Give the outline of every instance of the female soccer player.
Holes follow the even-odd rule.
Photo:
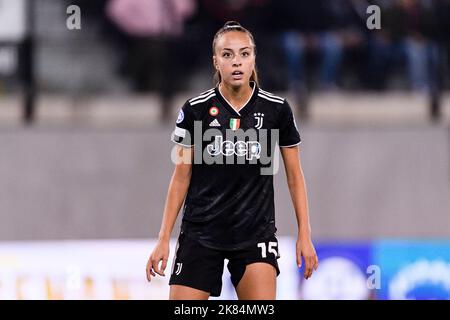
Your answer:
[[[226,23],[216,34],[213,41],[213,63],[216,70],[216,87],[186,101],[179,113],[172,139],[177,145],[177,162],[169,187],[158,242],[148,261],[146,269],[148,282],[156,274],[164,276],[169,254],[169,239],[175,222],[184,200],[182,225],[177,244],[170,280],[170,299],[207,299],[211,296],[219,296],[221,291],[224,260],[228,259],[227,267],[239,299],[276,299],[276,278],[280,273],[277,261],[279,257],[275,223],[273,175],[262,173],[267,167],[264,150],[270,154],[266,137],[274,133],[284,161],[288,184],[298,224],[298,236],[296,246],[297,265],[301,267],[303,257],[305,264],[304,276],[307,280],[318,267],[318,260],[311,237],[305,182],[300,163],[299,151],[300,137],[291,109],[286,100],[259,88],[255,65],[256,49],[252,34],[238,23],[233,21]],[[196,138],[200,132],[200,140]]]

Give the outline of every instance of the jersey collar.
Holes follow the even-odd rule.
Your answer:
[[[257,82],[251,81],[250,84],[253,88],[253,91],[248,101],[238,110],[235,109],[231,104],[221,93],[219,89],[219,85],[218,84],[215,88],[216,95],[224,107],[228,109],[231,113],[241,117],[244,116],[250,112],[251,107],[253,104],[258,94],[259,89],[256,83]]]

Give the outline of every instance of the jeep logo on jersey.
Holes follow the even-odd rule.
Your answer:
[[[214,140],[212,144],[207,145],[207,150],[210,155],[215,156],[221,154],[227,156],[231,156],[234,154],[238,156],[246,156],[246,160],[251,160],[254,158],[259,159],[261,152],[261,144],[257,141],[250,141],[246,142],[242,141],[237,141],[235,144],[233,141],[227,140],[223,141],[223,137],[221,135],[217,135]]]
[[[215,164],[254,164],[260,166],[261,171],[261,175],[272,175],[278,172],[279,166],[278,153],[274,151],[279,140],[279,129],[256,129],[254,124],[250,124],[251,127],[245,130],[241,128],[235,130],[225,129],[225,126],[215,126],[214,118],[207,129],[203,130],[203,121],[194,121],[194,126],[192,134],[186,129],[176,128],[173,134],[175,142],[180,141],[193,148],[193,159],[190,153],[183,153],[180,158],[179,148],[173,147],[171,154],[171,158],[173,163],[177,164],[181,163],[214,165]]]

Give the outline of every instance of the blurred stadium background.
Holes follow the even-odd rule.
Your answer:
[[[167,188],[172,170],[170,136],[178,110],[186,98],[212,87],[211,44],[214,33],[226,20],[238,20],[254,33],[258,49],[257,62],[263,88],[288,98],[295,111],[303,140],[301,156],[307,184],[313,235],[321,264],[313,278],[305,282],[295,264],[296,224],[283,170],[275,176],[277,221],[281,255],[278,294],[279,299],[450,299],[450,77],[449,68],[450,4],[449,0],[280,0],[0,0],[0,299],[165,299],[168,295],[168,276],[146,283],[145,265],[159,231]],[[366,25],[369,4],[381,7],[381,30],[369,30]],[[221,299],[235,299],[226,270]],[[80,11],[81,30],[67,28],[76,21],[77,7]],[[173,234],[171,249],[172,257],[180,220],[180,215]]]

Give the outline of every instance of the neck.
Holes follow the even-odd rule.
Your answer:
[[[222,82],[219,85],[219,89],[221,94],[225,97],[225,99],[231,102],[235,108],[240,109],[249,99],[252,94],[253,89],[250,85],[250,84],[237,87],[230,86]]]

